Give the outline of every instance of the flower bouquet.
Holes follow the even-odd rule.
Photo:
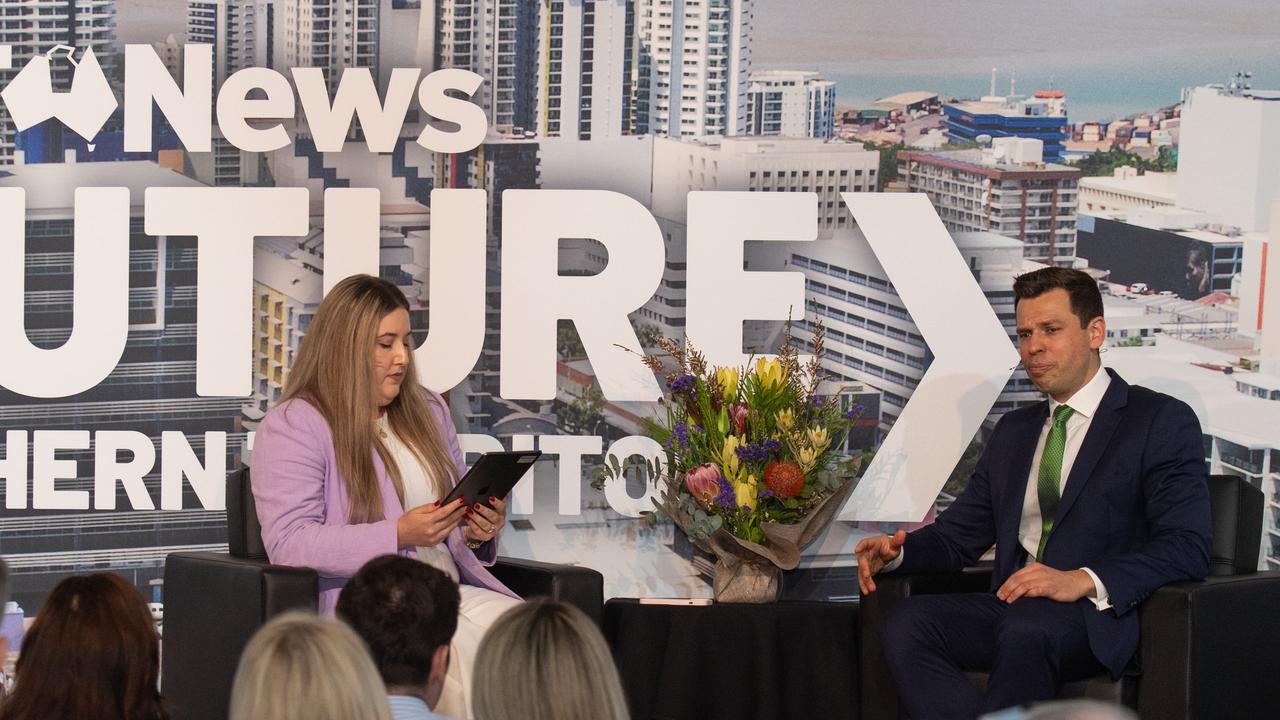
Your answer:
[[[689,345],[663,339],[658,344],[674,367],[662,356],[645,356],[646,365],[666,377],[665,419],[646,419],[643,431],[662,445],[666,459],[649,466],[651,480],[659,484],[655,505],[681,527],[696,546],[717,557],[712,587],[717,600],[729,602],[772,602],[779,596],[781,571],[796,568],[802,550],[820,535],[849,494],[861,460],[834,452],[862,411],[861,405],[843,409],[840,398],[819,396],[822,325],[815,325],[814,356],[802,366],[793,345],[790,321],[776,359],[759,358],[745,367],[709,367],[703,355]],[[602,482],[623,475],[615,459],[601,471]]]

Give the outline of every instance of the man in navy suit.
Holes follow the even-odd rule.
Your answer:
[[[913,718],[972,718],[980,713],[1052,698],[1060,684],[1106,671],[1118,678],[1133,660],[1138,644],[1140,602],[1160,586],[1175,581],[1204,578],[1208,570],[1210,521],[1205,454],[1200,426],[1192,410],[1182,401],[1126,382],[1100,363],[1099,350],[1106,337],[1102,301],[1096,282],[1083,272],[1051,267],[1018,276],[1014,285],[1019,353],[1032,383],[1048,395],[1047,401],[1007,413],[998,422],[966,489],[934,523],[914,532],[868,538],[857,544],[861,592],[875,591],[874,575],[880,571],[951,572],[975,564],[989,547],[996,546],[992,592],[908,597],[887,617],[882,631],[885,653],[907,710]],[[990,672],[985,694],[965,679],[965,671]]]

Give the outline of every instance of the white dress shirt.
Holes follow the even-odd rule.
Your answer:
[[[1100,367],[1091,379],[1064,403],[1074,410],[1066,423],[1066,437],[1059,486],[1061,495],[1065,493],[1068,477],[1102,399],[1110,384],[1110,375]],[[1058,406],[1062,404],[1050,397],[1048,414],[1039,436],[1027,484],[1019,533],[1020,544],[1028,553],[1028,561],[1034,560],[1041,539],[1043,524],[1038,495],[1038,478],[1040,462],[1052,424],[1052,418]],[[1090,599],[1100,611],[1111,607],[1105,586],[1093,571],[1086,567],[1082,569],[1092,578],[1095,588],[1095,596]]]
[[[1075,411],[1067,420],[1066,439],[1059,483],[1060,492],[1064,492],[1071,469],[1082,445],[1092,420],[1111,381],[1108,373],[1100,367],[1091,379],[1065,402]],[[1052,423],[1053,415],[1060,403],[1049,397],[1049,412],[1039,436],[1027,484],[1019,533],[1020,544],[1028,553],[1028,560],[1034,559],[1042,533],[1042,522],[1038,494],[1038,475],[1040,462]],[[1095,596],[1089,598],[1100,611],[1111,607],[1105,585],[1093,571],[1086,567],[1082,569],[1091,577],[1095,588]],[[904,552],[900,552],[898,557],[885,565],[883,572],[891,571],[902,565]]]

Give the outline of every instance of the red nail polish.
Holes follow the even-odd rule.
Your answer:
[[[440,505],[440,500],[436,500],[434,504],[435,507],[439,507]]]
[[[497,498],[490,495],[489,500],[492,503],[497,501]]]
[[[478,510],[481,508],[481,504],[477,502],[474,506],[474,509]]]

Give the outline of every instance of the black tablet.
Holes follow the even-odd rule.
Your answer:
[[[489,497],[504,499],[537,459],[542,455],[541,451],[514,451],[512,452],[490,452],[483,455],[477,460],[442,501],[440,505],[445,506],[462,498],[467,506],[472,506],[477,503],[490,507]]]

